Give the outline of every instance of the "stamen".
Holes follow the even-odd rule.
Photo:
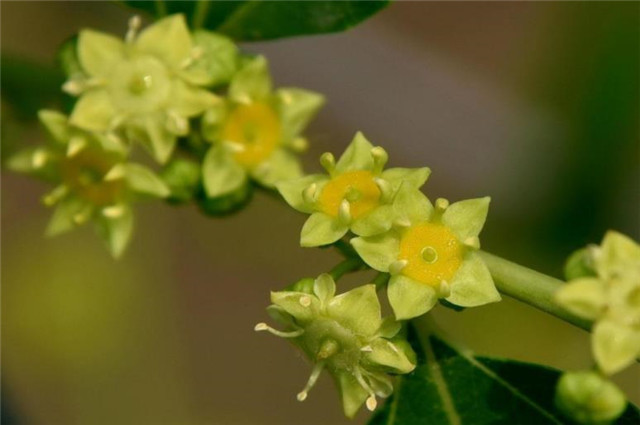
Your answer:
[[[377,403],[375,393],[368,384],[363,377],[361,372],[357,367],[354,373],[356,379],[363,389],[370,395],[366,401],[366,405],[368,410],[373,411],[377,407]]]
[[[229,148],[232,153],[240,153],[245,151],[246,150],[245,146],[239,143],[232,141],[224,141],[225,145]]]
[[[304,307],[309,307],[311,304],[311,297],[307,296],[303,296],[299,299],[299,303]]]
[[[338,343],[332,339],[326,339],[322,344],[317,354],[316,358],[319,360],[323,360],[328,358],[334,355],[338,351],[339,347]]]
[[[84,91],[86,87],[84,83],[80,80],[71,79],[65,82],[61,87],[64,92],[73,96],[78,96]]]
[[[443,198],[438,198],[436,201],[435,205],[437,209],[443,211],[447,209],[449,205],[449,201],[447,199]]]
[[[372,347],[370,345],[366,345],[361,348],[360,351],[367,353],[369,353],[373,351]]]
[[[411,222],[406,218],[399,218],[395,220],[393,224],[398,227],[405,228],[407,228],[411,226]]]
[[[204,53],[204,49],[203,48],[199,46],[195,46],[191,51],[191,52],[190,56],[184,59],[180,65],[180,67],[184,69],[189,67],[190,66],[196,61],[202,57]]]
[[[309,145],[309,144],[306,138],[302,137],[297,137],[292,141],[290,147],[296,152],[303,152],[307,150]]]
[[[118,218],[122,216],[125,212],[125,208],[121,205],[111,205],[113,206],[106,207],[102,209],[102,214],[106,217],[112,219]]]
[[[329,175],[331,175],[334,173],[336,164],[334,155],[329,152],[325,152],[327,153],[322,154],[320,158],[320,163],[325,170],[326,170]]]
[[[380,199],[382,203],[388,203],[392,200],[393,194],[393,188],[389,182],[381,178],[373,178],[374,182],[380,191],[381,193]]]
[[[168,123],[168,129],[173,133],[179,135],[183,135],[189,132],[189,124],[187,119],[179,115],[172,110],[168,115],[169,120]]]
[[[317,190],[317,183],[313,183],[303,190],[302,195],[304,201],[308,204],[315,204],[316,200]]]
[[[373,158],[374,165],[372,171],[373,175],[379,175],[382,171],[388,160],[388,155],[386,151],[381,147],[378,146],[371,149],[371,154]]]
[[[299,329],[295,331],[286,332],[275,329],[269,326],[266,323],[262,322],[255,325],[254,330],[258,332],[262,331],[266,331],[276,336],[284,338],[295,338],[304,334],[304,329]]]
[[[46,150],[42,149],[38,149],[32,154],[31,163],[32,161],[32,166],[37,169],[41,168],[45,165],[48,160],[49,155]]]
[[[387,343],[392,350],[396,353],[400,352],[399,351],[398,348],[392,343],[393,342],[387,341]]]
[[[451,292],[450,286],[446,280],[442,280],[437,288],[439,296],[445,298],[449,296],[450,296]]]
[[[297,400],[303,402],[307,397],[309,392],[313,387],[316,383],[324,367],[324,362],[320,362],[315,365],[307,382],[304,388],[301,392],[297,394]]]
[[[480,242],[478,237],[477,236],[473,236],[466,239],[465,238],[464,245],[469,248],[474,249],[476,250],[480,248]]]
[[[58,202],[66,196],[69,191],[68,187],[64,185],[60,185],[48,194],[43,197],[43,203],[47,206],[52,206]]]
[[[106,181],[114,181],[120,179],[124,177],[126,173],[126,169],[124,165],[122,164],[117,164],[114,166],[104,175],[103,180]]]
[[[73,157],[85,148],[87,147],[88,143],[84,137],[76,136],[71,138],[67,147],[67,151],[66,153],[67,157]]]
[[[376,409],[377,405],[377,401],[374,395],[369,396],[366,401],[366,406],[369,411],[373,411]]]
[[[340,205],[338,212],[338,218],[341,222],[345,224],[349,224],[351,222],[352,218],[349,201],[345,199],[343,199]]]
[[[73,216],[73,221],[78,225],[80,225],[88,221],[93,211],[93,210],[92,206],[87,206]]]
[[[398,260],[396,261],[395,261],[389,265],[389,273],[392,275],[397,275],[401,273],[403,269],[407,266],[408,262],[407,260]]]
[[[293,101],[293,97],[287,92],[281,92],[280,91],[279,96],[281,100],[284,104],[291,104]]]
[[[128,25],[128,29],[125,38],[126,43],[130,44],[134,41],[141,26],[141,18],[137,15],[133,15],[129,20]]]

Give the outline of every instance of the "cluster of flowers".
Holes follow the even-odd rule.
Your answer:
[[[471,199],[450,204],[446,199],[437,199],[434,206],[420,190],[430,174],[430,169],[384,168],[389,157],[383,148],[374,146],[359,132],[338,160],[330,153],[322,154],[320,162],[328,174],[315,174],[280,182],[276,186],[289,205],[310,216],[302,228],[300,243],[305,247],[330,245],[353,236],[349,241],[358,257],[371,268],[389,276],[387,295],[395,317],[380,320],[380,305],[374,284],[368,284],[334,297],[335,284],[328,275],[321,275],[313,285],[297,285],[295,289],[272,293],[270,312],[275,320],[286,327],[285,331],[276,330],[263,323],[257,325],[256,330],[265,330],[287,338],[300,347],[315,365],[309,382],[298,398],[303,400],[322,369],[326,368],[333,376],[341,393],[345,414],[351,418],[365,402],[370,411],[376,407],[375,396],[386,397],[393,391],[388,373],[399,374],[411,372],[415,367],[415,355],[400,331],[400,321],[414,318],[429,312],[440,299],[462,307],[471,307],[499,301],[500,297],[485,263],[476,252],[480,246],[478,237],[488,214],[489,198]]]
[[[305,149],[307,141],[299,135],[325,101],[318,93],[293,88],[273,90],[266,59],[241,54],[235,44],[224,36],[204,30],[189,31],[183,15],[171,15],[140,31],[140,18],[132,18],[124,41],[108,34],[85,29],[62,49],[61,55],[68,80],[61,89],[77,99],[69,116],[50,110],[40,111],[39,118],[52,137],[47,145],[26,150],[11,158],[8,164],[12,169],[40,177],[58,185],[43,200],[47,206],[57,205],[47,231],[51,235],[58,234],[91,220],[95,222],[115,256],[120,255],[130,239],[133,223],[130,203],[143,195],[178,201],[200,194],[203,206],[213,206],[222,212],[230,203],[219,201],[238,193],[246,193],[253,183],[271,188],[280,180],[299,177],[303,173],[295,153]],[[132,146],[144,146],[163,169],[159,175],[146,166],[131,162]]]
[[[591,341],[592,351],[597,367],[595,371],[578,371],[564,374],[558,385],[557,400],[559,407],[583,423],[598,423],[610,421],[618,417],[626,407],[626,397],[607,377],[619,372],[633,363],[640,355],[640,246],[630,238],[611,230],[605,236],[600,246],[590,246],[577,252],[569,259],[566,270],[568,283],[555,293],[556,302],[572,313],[579,317],[593,322]]]

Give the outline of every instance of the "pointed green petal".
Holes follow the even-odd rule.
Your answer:
[[[581,278],[572,281],[560,288],[554,295],[555,301],[570,312],[580,317],[590,320],[594,320],[601,316],[606,305],[605,290],[603,283],[599,280],[595,278]]]
[[[325,273],[321,275],[314,281],[313,290],[314,294],[315,294],[324,306],[327,303],[334,297],[336,290],[336,286],[334,281],[331,275]]]
[[[245,170],[234,161],[230,153],[222,146],[213,146],[207,153],[203,161],[202,169],[203,175],[203,182],[206,192],[209,197],[217,197],[231,193],[240,188],[246,181],[247,176]]]
[[[351,230],[357,235],[362,236],[371,236],[383,233],[389,230],[392,226],[395,215],[393,207],[390,205],[383,205],[376,208],[364,216],[355,220],[354,221],[351,226]]]
[[[330,244],[335,242],[345,235],[348,230],[348,225],[342,224],[339,220],[320,212],[315,212],[306,221],[302,229],[300,243],[304,247],[312,247]]]
[[[278,191],[288,204],[295,209],[301,212],[311,214],[314,210],[314,205],[307,203],[303,196],[303,191],[313,184],[319,185],[329,180],[325,175],[314,174],[299,178],[288,180],[283,180],[276,184]],[[316,190],[320,190],[319,186]]]
[[[158,162],[162,164],[166,163],[173,153],[176,143],[176,136],[168,130],[164,122],[157,116],[150,116],[145,119],[144,124],[145,124],[144,129],[148,138],[148,146]]]
[[[431,171],[427,166],[422,168],[394,168],[388,169],[382,172],[381,177],[391,183],[394,190],[398,190],[403,183],[411,188],[418,189],[425,183],[430,175]]]
[[[465,259],[454,277],[452,282],[448,282],[451,290],[451,295],[445,299],[454,304],[464,307],[472,307],[500,301],[501,299],[486,265],[476,253],[472,251]]]
[[[74,215],[88,206],[85,202],[75,198],[69,198],[63,200],[57,204],[45,232],[46,236],[53,237],[64,233],[76,227],[76,224],[73,219]]]
[[[394,373],[407,373],[411,371],[415,368],[415,364],[411,362],[402,349],[398,347],[396,347],[394,343],[385,339],[378,338],[370,344],[372,351],[365,354],[365,358],[370,362],[383,367],[388,371]]]
[[[251,174],[254,179],[261,184],[272,189],[279,182],[298,178],[303,175],[301,165],[297,156],[286,150],[282,149],[278,149],[265,161],[252,170]]]
[[[272,86],[271,78],[269,74],[267,60],[262,56],[258,56],[246,64],[233,78],[229,87],[229,97],[234,101],[240,103],[249,103],[253,101],[258,101],[266,99],[271,92]]]
[[[433,206],[427,197],[423,193],[407,184],[402,184],[393,202],[393,207],[395,212],[396,218],[411,224],[415,224],[428,221],[433,211]]]
[[[67,116],[57,111],[44,109],[38,111],[38,117],[40,121],[45,127],[53,139],[60,144],[64,144],[68,143],[71,137],[71,133]]]
[[[437,302],[438,298],[435,290],[430,286],[420,283],[402,275],[391,276],[387,292],[389,301],[397,320],[407,320],[424,314],[431,310]]]
[[[180,74],[185,80],[192,84],[203,86],[212,86],[228,82],[236,71],[238,64],[238,48],[232,40],[219,34],[204,30],[196,30],[193,34],[193,43],[202,50],[202,55],[189,67]]]
[[[83,30],[79,32],[77,48],[78,50],[78,57],[81,65],[85,72],[92,76],[108,76],[116,65],[121,61],[125,59],[125,52],[124,43],[119,39],[111,35],[91,30]]]
[[[454,232],[460,241],[464,242],[468,238],[473,237],[477,237],[483,228],[487,216],[490,200],[488,197],[466,200],[454,203],[447,208],[443,214],[442,218],[442,222]]]
[[[374,148],[361,132],[358,132],[338,161],[335,168],[336,172],[341,173],[359,170],[371,170],[373,166],[373,159],[371,153],[371,149]]]
[[[271,302],[285,310],[289,314],[293,316],[296,320],[302,323],[312,320],[319,310],[320,306],[319,300],[315,296],[299,292],[280,291],[278,292],[271,292]]]
[[[87,92],[80,97],[74,108],[69,120],[71,124],[86,130],[101,132],[108,130],[111,123],[116,114],[116,111],[112,103],[108,92],[104,89],[95,89]]]
[[[282,121],[282,125],[286,140],[291,140],[303,132],[309,122],[322,106],[326,100],[321,94],[301,89],[293,88],[278,89],[276,93],[278,101],[277,108]]]
[[[383,321],[378,331],[378,335],[385,338],[391,338],[397,335],[401,328],[401,324],[392,317],[386,317]]]
[[[193,45],[192,40],[183,15],[178,14],[167,17],[156,22],[141,32],[135,43],[136,48],[140,51],[146,53],[151,54],[165,61],[166,64],[176,69],[180,69],[191,54]]]
[[[223,101],[212,93],[204,89],[190,85],[180,80],[175,80],[172,85],[171,100],[171,111],[176,113],[182,117],[193,117],[202,113],[209,108],[213,107],[218,103]]]
[[[170,190],[161,178],[148,168],[137,164],[129,163],[125,165],[126,180],[129,186],[133,191],[162,198],[166,197],[170,194]]]
[[[599,275],[605,278],[611,277],[628,268],[639,267],[640,261],[640,245],[630,238],[618,232],[612,231],[608,231],[602,241],[600,253],[595,258],[596,265]]]
[[[400,235],[395,231],[392,230],[383,234],[370,237],[360,237],[352,239],[351,243],[355,250],[365,263],[374,269],[383,272],[389,272],[389,265],[398,259],[400,247]]]
[[[345,293],[335,296],[329,303],[327,310],[328,315],[346,327],[361,335],[366,336],[374,335],[379,328],[382,322],[380,305],[376,293],[375,285],[369,284],[354,289]]]
[[[337,385],[341,396],[344,413],[348,418],[353,418],[368,397],[369,395],[360,385],[355,377],[350,373],[346,371],[342,371],[335,374],[336,385]]]
[[[228,110],[227,103],[223,101],[224,102],[218,102],[210,108],[203,114],[201,122],[201,131],[204,138],[210,142],[218,142],[219,140],[220,130],[227,116]]]
[[[124,206],[124,212],[117,217],[109,218],[104,218],[104,220],[107,232],[107,241],[110,251],[114,258],[120,258],[131,239],[134,223],[132,210],[128,206]]]
[[[640,354],[640,331],[613,321],[605,320],[597,323],[593,329],[592,342],[592,347],[595,359],[603,372],[610,375],[620,371],[632,363]]]

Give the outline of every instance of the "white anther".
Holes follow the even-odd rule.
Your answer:
[[[388,155],[386,151],[381,147],[378,146],[371,149],[371,154],[373,158],[374,164],[373,173],[376,174],[382,173],[381,172],[388,160]]]
[[[314,204],[316,201],[317,189],[317,185],[316,183],[312,183],[312,184],[305,188],[302,193],[303,200],[308,204]]]
[[[329,152],[326,152],[320,156],[320,162],[322,166],[330,175],[334,173],[336,163],[335,162],[335,158],[333,154]]]
[[[436,201],[435,205],[437,209],[442,210],[443,210],[447,209],[449,205],[449,201],[447,199],[443,198],[438,198]]]
[[[302,137],[296,137],[291,143],[291,147],[294,151],[299,152],[303,152],[307,150],[309,145],[309,144],[306,138]]]
[[[47,206],[51,206],[55,204],[63,198],[68,192],[68,187],[64,185],[61,185],[57,187],[43,198],[43,203]]]
[[[112,219],[118,218],[122,216],[125,212],[125,208],[121,205],[114,205],[112,206],[106,207],[102,209],[102,214],[106,217]]]
[[[81,94],[84,90],[85,87],[83,83],[77,80],[67,80],[62,86],[62,91],[63,91],[73,96],[77,96]]]
[[[128,29],[124,40],[128,43],[132,43],[135,39],[140,28],[142,23],[140,16],[134,14],[129,20],[128,25]]]
[[[391,201],[393,194],[393,188],[389,182],[381,178],[375,178],[373,180],[376,185],[381,193],[381,201],[385,203]]]
[[[306,391],[300,391],[302,392],[298,393],[296,397],[298,401],[302,402],[306,400],[308,396],[308,392]]]
[[[344,224],[348,224],[351,222],[352,218],[350,207],[350,202],[345,199],[343,199],[339,207],[338,213],[338,217],[340,221]]]
[[[439,285],[438,288],[438,294],[439,296],[444,298],[448,297],[451,293],[451,291],[450,286],[446,280],[442,280]]]
[[[124,165],[122,164],[117,164],[113,167],[104,175],[103,180],[106,181],[114,181],[120,179],[124,177],[126,173],[126,169]]]
[[[480,242],[478,237],[476,236],[471,236],[473,237],[469,237],[464,241],[464,245],[468,247],[476,250],[480,248]]]
[[[387,341],[387,343],[392,350],[396,353],[398,353],[399,352],[397,348],[394,344],[389,341]]]
[[[34,151],[31,158],[32,166],[37,169],[43,167],[46,163],[48,159],[48,153],[43,149],[39,149],[35,151]]]
[[[395,261],[389,265],[389,273],[392,275],[397,275],[401,273],[404,268],[408,265],[408,261],[406,260],[398,260],[396,261]]]
[[[263,322],[256,324],[254,328],[255,331],[265,331],[269,328],[267,324]]]
[[[370,345],[366,345],[361,348],[360,351],[367,353],[369,353],[373,351],[372,347]]]
[[[311,304],[311,297],[307,296],[303,296],[299,299],[299,303],[304,307],[309,307]]]
[[[69,158],[74,156],[87,147],[88,143],[85,138],[78,136],[74,136],[76,137],[72,137],[68,144],[66,154]]]
[[[411,223],[408,218],[397,218],[393,223],[394,225],[398,227],[407,228],[411,226]]]
[[[240,153],[245,151],[246,150],[245,146],[239,143],[231,141],[225,141],[224,143],[232,153]]]
[[[366,406],[369,411],[373,411],[376,409],[377,405],[377,401],[374,395],[369,396],[366,401]]]

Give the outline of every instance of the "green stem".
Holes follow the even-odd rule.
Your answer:
[[[365,265],[359,258],[347,258],[340,263],[333,267],[329,273],[335,281],[339,280],[342,276],[348,273],[359,270]]]
[[[379,291],[385,288],[391,276],[387,273],[381,272],[376,275],[376,276],[372,281],[372,283],[376,285],[376,290]]]
[[[483,251],[479,251],[493,278],[497,288],[500,292],[555,316],[583,329],[590,330],[591,326],[590,322],[577,317],[571,314],[554,302],[553,295],[565,282],[519,265]]]

